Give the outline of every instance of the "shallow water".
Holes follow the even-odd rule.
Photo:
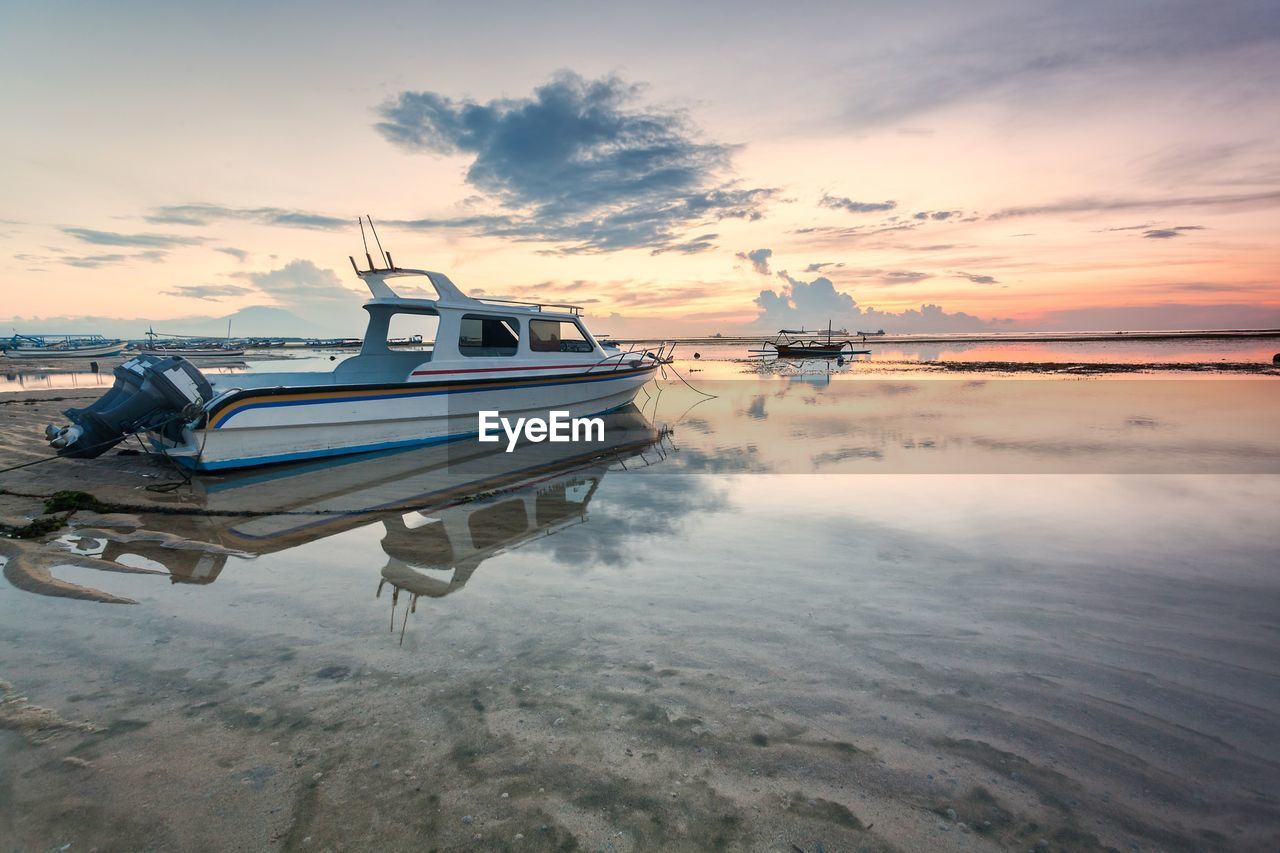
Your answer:
[[[1276,339],[1254,338],[1229,339],[1225,338],[1160,340],[1036,342],[963,342],[907,344],[897,343],[857,343],[857,349],[871,349],[871,354],[848,357],[849,363],[864,372],[878,365],[933,361],[994,362],[1109,363],[1113,364],[1188,363],[1202,364],[1219,362],[1269,364],[1280,347]],[[0,363],[0,393],[23,391],[107,387],[113,382],[110,366],[106,360],[97,373],[80,366]],[[233,374],[250,370],[327,371],[354,353],[350,350],[319,350],[297,349],[284,352],[249,351],[244,361],[197,360],[197,367],[210,374]],[[703,369],[713,369],[718,378],[738,375],[749,369],[742,364],[759,345],[689,344],[677,347],[676,356],[686,368],[694,366],[693,353],[697,353]]]
[[[0,834],[13,849],[261,848],[702,849],[1105,849],[1265,849],[1280,834],[1280,575],[1274,509],[1280,490],[1276,397],[1268,381],[830,381],[824,376],[699,381],[707,399],[674,380],[646,390],[636,412],[614,419],[605,448],[527,446],[510,455],[467,444],[203,480],[188,501],[222,514],[105,518],[83,513],[53,547],[156,574],[121,574],[87,566],[54,568],[56,579],[138,602],[112,605],[0,585],[0,678],[12,684],[0,741]],[[32,705],[98,729],[23,728],[19,711]]]

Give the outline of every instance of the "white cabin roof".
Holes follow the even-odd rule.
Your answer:
[[[435,312],[440,308],[492,312],[496,311],[527,314],[545,314],[550,316],[567,317],[581,316],[580,306],[557,303],[539,303],[497,299],[485,299],[468,296],[443,273],[428,270],[404,268],[362,270],[356,269],[357,274],[369,289],[373,298],[364,304],[366,309],[379,308],[404,312]],[[407,277],[424,277],[429,280],[437,295],[436,299],[410,297],[401,297],[386,280]],[[544,308],[563,309],[559,311],[548,311]]]

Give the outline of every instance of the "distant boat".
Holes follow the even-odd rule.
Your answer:
[[[362,347],[363,339],[349,338],[335,338],[333,339],[308,339],[304,341],[304,345],[311,348],[320,349],[354,349]]]
[[[165,337],[149,328],[146,343],[136,346],[143,355],[162,356],[180,356],[186,358],[220,358],[239,357],[244,355],[245,348],[242,342],[232,340],[229,335],[230,324],[228,324],[228,338],[184,338],[180,336]]]
[[[229,346],[218,346],[214,347],[195,345],[177,345],[171,346],[165,345],[163,346],[145,346],[140,349],[141,353],[145,355],[166,356],[180,356],[186,358],[219,358],[240,357],[245,354],[245,349],[241,347]]]
[[[852,340],[834,340],[835,332],[831,329],[830,324],[825,334],[825,340],[821,337],[802,337],[806,335],[822,334],[796,330],[781,329],[774,339],[762,342],[765,349],[752,350],[753,353],[790,358],[833,358],[847,355],[868,354],[871,350],[854,350]]]
[[[123,341],[107,339],[100,335],[16,335],[0,343],[4,358],[18,360],[78,359],[117,356],[126,348]]]

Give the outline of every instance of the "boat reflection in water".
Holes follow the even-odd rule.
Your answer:
[[[129,564],[131,555],[164,567],[174,583],[208,584],[217,579],[230,557],[257,556],[277,552],[379,522],[385,529],[380,543],[386,556],[376,594],[389,593],[394,617],[402,594],[407,596],[405,620],[420,596],[442,597],[462,588],[485,559],[587,520],[587,507],[607,471],[647,466],[666,457],[669,431],[655,428],[633,405],[604,416],[604,441],[524,443],[508,454],[505,442],[483,444],[473,439],[445,445],[347,457],[196,480],[206,515],[164,516],[164,534],[88,530],[64,540],[73,550],[119,564]]]

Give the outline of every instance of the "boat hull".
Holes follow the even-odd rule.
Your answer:
[[[566,411],[571,418],[593,416],[626,406],[654,373],[657,367],[519,379],[428,382],[381,386],[350,386],[322,388],[264,389],[227,395],[210,408],[205,427],[189,431],[183,446],[163,448],[171,457],[185,467],[201,472],[226,470],[332,456],[440,443],[477,435],[479,411],[497,411],[505,418],[544,417],[551,411]]]
[[[778,356],[793,358],[832,358],[844,355],[867,354],[870,350],[854,350],[850,343],[844,343],[838,346],[799,346],[775,345]]]

